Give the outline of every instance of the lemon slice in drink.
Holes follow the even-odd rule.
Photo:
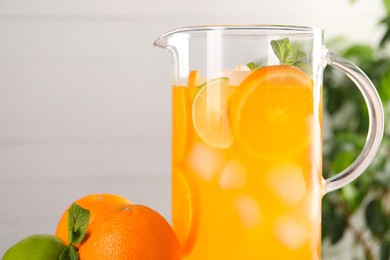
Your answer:
[[[228,84],[230,79],[223,77],[211,80],[203,84],[195,96],[192,105],[192,116],[194,128],[199,137],[207,144],[213,147],[220,148],[228,148],[233,142],[233,136],[229,121],[228,110],[228,104],[233,90]]]

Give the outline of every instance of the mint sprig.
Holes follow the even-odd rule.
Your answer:
[[[255,62],[249,62],[247,65],[247,66],[251,71],[261,68],[261,65],[260,65]]]
[[[312,75],[312,71],[311,67],[305,60],[307,56],[305,52],[299,50],[298,46],[291,44],[291,43],[288,37],[277,40],[271,40],[271,46],[275,54],[281,63],[285,65],[289,65],[297,67],[303,71],[310,76]]]
[[[76,245],[82,242],[85,237],[87,229],[89,225],[90,219],[90,211],[77,205],[77,204],[73,203],[68,211],[68,239],[69,244],[61,253],[58,260],[78,260],[79,258],[78,249]]]
[[[79,256],[77,250],[73,245],[69,245],[63,250],[59,257],[59,260],[78,260],[79,258]]]
[[[70,208],[68,214],[68,233],[69,243],[72,244],[76,244],[80,243],[83,239],[86,233],[87,228],[89,224],[90,217],[90,213],[89,210],[83,208],[74,203],[73,203]]]

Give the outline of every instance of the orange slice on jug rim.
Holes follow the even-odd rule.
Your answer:
[[[311,132],[310,128],[313,112],[313,81],[302,71],[296,67],[285,65],[276,65],[264,67],[253,72],[243,81],[232,96],[229,107],[230,117],[230,121],[235,141],[240,148],[249,154],[258,158],[274,158],[293,154],[300,150],[307,145],[310,140]]]

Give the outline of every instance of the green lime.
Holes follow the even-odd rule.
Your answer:
[[[15,244],[7,250],[2,259],[3,260],[46,260],[57,259],[66,246],[62,240],[53,235],[37,234],[25,238]]]
[[[229,78],[220,77],[209,81],[200,87],[194,98],[192,105],[192,117],[194,128],[199,137],[207,144],[213,147],[220,148],[228,148],[233,142],[233,138],[228,115],[228,106],[230,98],[234,90],[233,88],[229,86]]]

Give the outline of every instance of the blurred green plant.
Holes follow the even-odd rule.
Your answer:
[[[333,245],[338,243],[348,233],[352,235],[355,246],[363,252],[365,259],[370,259],[390,260],[390,133],[389,124],[386,124],[384,138],[379,153],[370,167],[356,180],[340,190],[327,194],[323,199],[322,236],[324,242],[329,242]],[[367,133],[368,119],[368,114],[364,100],[360,93],[351,81],[331,68],[327,68],[324,78],[324,106],[327,116],[331,137],[324,139],[324,177],[329,177],[345,169],[357,156],[363,147]],[[341,48],[339,52],[342,56],[354,62],[367,74],[377,88],[385,110],[385,120],[388,117],[390,106],[390,0],[383,0],[386,16],[380,22],[385,30],[379,43],[375,46],[364,44],[350,44]],[[343,41],[338,41],[333,44],[333,48],[339,46]]]

